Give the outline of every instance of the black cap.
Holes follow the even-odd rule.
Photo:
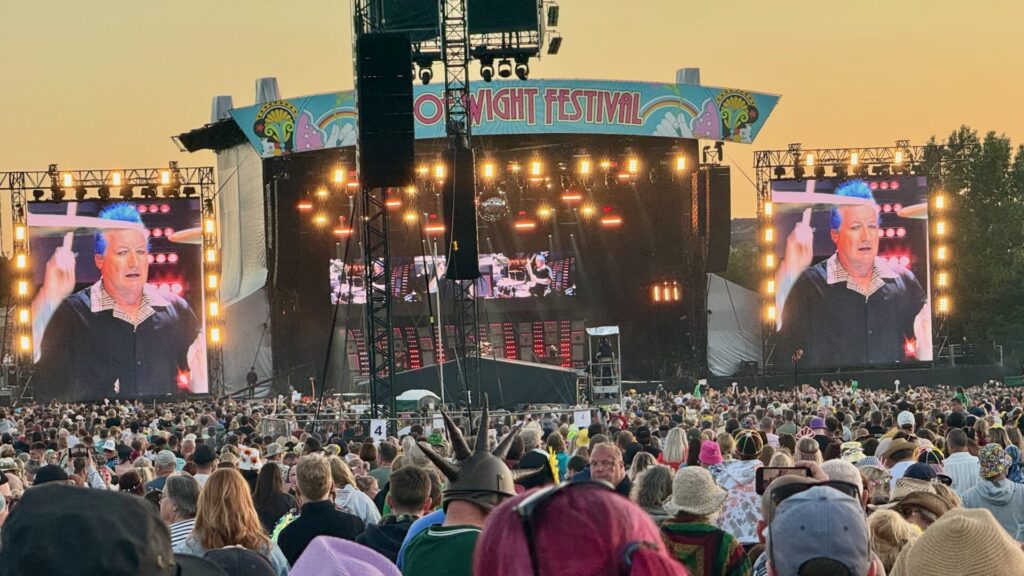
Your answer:
[[[197,446],[193,455],[193,462],[198,465],[205,465],[214,462],[216,459],[216,455],[213,449],[209,446],[205,444]]]
[[[51,482],[66,481],[70,478],[64,469],[57,465],[50,464],[42,467],[37,470],[34,480],[34,486],[37,486]]]
[[[266,558],[256,552],[236,546],[212,550],[205,554],[205,559],[216,565],[229,576],[276,576],[276,572]]]
[[[155,508],[140,498],[111,491],[78,488],[58,483],[29,489],[17,506],[13,508],[0,535],[0,563],[8,576],[33,575],[61,576],[65,575],[100,574],[107,576],[224,576],[224,572],[201,558],[179,557],[172,553],[168,528],[160,519]]]

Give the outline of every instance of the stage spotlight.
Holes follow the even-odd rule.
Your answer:
[[[157,197],[157,188],[154,186],[144,186],[141,192],[143,197],[149,199],[153,199]]]
[[[38,201],[42,200],[45,193],[45,191],[41,189],[34,189],[33,192],[33,196],[34,200]]]
[[[816,179],[823,179],[825,176],[825,167],[821,165],[816,165],[814,168],[814,174]]]
[[[87,194],[87,190],[85,186],[80,184],[74,188],[75,192],[75,196],[77,200],[84,200]]]
[[[494,58],[490,56],[485,56],[480,58],[481,64],[480,72],[482,79],[486,82],[491,82],[495,74],[494,65]]]
[[[120,193],[121,198],[126,199],[131,199],[133,196],[133,186],[129,185],[130,184],[126,184],[120,188]]]
[[[523,81],[527,80],[530,72],[528,61],[530,59],[526,56],[517,56],[515,59],[516,63],[515,68],[515,73],[518,78]]]
[[[796,165],[793,170],[795,179],[803,179],[805,172],[804,167],[800,165]]]
[[[553,4],[548,7],[547,12],[547,27],[555,27],[558,25],[559,15],[559,7],[557,4]]]
[[[54,183],[51,187],[51,200],[55,202],[62,201],[65,195],[64,191],[61,187]]]
[[[550,55],[555,55],[559,52],[562,42],[562,36],[557,33],[551,37],[548,43],[547,54]]]
[[[505,79],[511,77],[512,73],[512,62],[508,59],[504,59],[499,62],[498,69],[498,77]]]
[[[781,178],[785,177],[786,173],[786,170],[784,166],[776,166],[774,169],[774,174],[776,178]]]
[[[847,175],[847,167],[844,165],[833,165],[833,171],[834,175],[838,178],[845,178]]]
[[[432,79],[433,75],[432,68],[432,62],[428,60],[422,60],[414,62],[419,68],[418,77],[423,85],[428,85]]]
[[[102,185],[98,188],[97,193],[98,197],[102,200],[108,200],[110,196],[110,188],[106,185]]]
[[[186,198],[191,197],[196,195],[196,188],[193,186],[185,186],[183,189],[183,193]]]

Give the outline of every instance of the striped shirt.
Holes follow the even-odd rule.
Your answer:
[[[865,287],[852,281],[848,272],[840,262],[836,252],[826,261],[826,283],[833,284],[845,282],[847,288],[867,297],[871,295],[886,284],[884,280],[898,277],[889,267],[887,261],[876,257],[870,281]]]
[[[174,549],[178,544],[183,542],[191,533],[195,523],[195,518],[184,520],[169,525],[171,540],[171,545]]]

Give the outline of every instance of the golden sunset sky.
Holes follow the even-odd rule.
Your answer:
[[[892,145],[897,138],[921,144],[932,135],[943,137],[961,124],[1005,133],[1017,143],[1024,142],[1024,112],[1018,100],[1024,92],[1024,3],[1019,0],[871,0],[690,2],[682,0],[561,0],[561,31],[565,40],[560,54],[533,63],[531,78],[588,78],[671,82],[678,67],[701,67],[703,84],[782,94],[782,100],[753,146],[727,144],[726,157],[733,166],[733,216],[753,216],[755,189],[738,170],[753,178],[752,151],[801,142],[805,148]],[[31,0],[0,0],[4,25],[0,37],[4,79],[0,80],[0,170],[43,170],[51,162],[68,169],[161,166],[171,159],[186,165],[213,165],[213,154],[181,154],[168,137],[208,123],[212,96],[231,94],[237,107],[252,104],[256,77],[277,76],[284,98],[353,87],[350,6],[349,0]]]

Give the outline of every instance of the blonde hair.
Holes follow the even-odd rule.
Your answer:
[[[318,453],[314,453],[300,458],[296,468],[296,483],[300,494],[306,501],[313,501],[321,499],[328,495],[331,487],[333,474],[330,465],[325,457]]]
[[[822,456],[818,442],[813,438],[802,438],[797,443],[797,452],[794,459],[798,461],[802,460],[814,462],[818,464],[822,464]]]
[[[889,472],[882,468],[874,466],[865,466],[860,469],[861,475],[864,480],[865,491],[868,493],[869,498],[868,503],[876,505],[885,504],[889,501],[890,495],[890,482],[891,476]]]
[[[222,468],[216,470],[210,475],[200,493],[193,532],[193,536],[207,551],[236,545],[263,554],[270,548],[270,540],[263,532],[262,526],[254,506],[249,486],[240,473],[233,468]]]
[[[673,427],[668,433],[662,449],[662,460],[667,464],[679,464],[686,462],[688,444],[687,446],[686,432],[680,427]]]
[[[156,479],[156,472],[154,468],[150,467],[141,467],[139,468],[135,468],[141,478],[142,484],[148,483]]]
[[[640,474],[649,467],[656,464],[654,456],[647,452],[643,451],[634,455],[633,461],[629,470],[628,475],[631,482],[635,482]]]
[[[962,507],[962,503],[957,493],[947,485],[937,482],[932,484],[937,495],[944,499],[950,504],[951,508],[957,508]]]
[[[768,465],[770,467],[793,467],[793,460],[787,452],[779,451],[773,455]]]
[[[987,439],[989,443],[994,443],[1000,445],[1004,450],[1010,443],[1006,430],[1002,427],[997,427],[993,426],[988,430]]]
[[[332,456],[327,459],[330,465],[331,474],[336,488],[341,489],[348,485],[352,485],[356,488],[355,478],[351,470],[344,460],[337,456]]]
[[[879,510],[868,516],[868,523],[874,552],[882,563],[887,573],[891,573],[894,564],[901,550],[907,545],[911,543],[921,534],[921,530],[916,526],[906,521],[899,513],[892,510]]]
[[[717,442],[719,445],[723,459],[731,459],[735,449],[735,440],[731,434],[723,432],[717,436]]]

